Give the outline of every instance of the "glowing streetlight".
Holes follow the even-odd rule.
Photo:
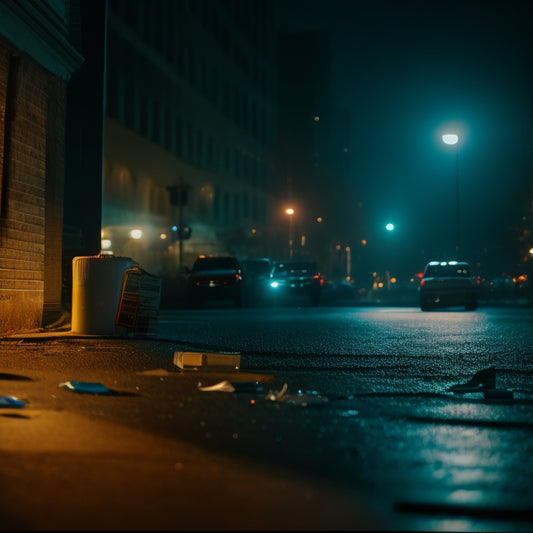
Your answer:
[[[459,141],[459,136],[454,133],[446,133],[442,135],[442,141],[447,145],[454,147],[455,151],[455,170],[456,192],[456,226],[457,224],[456,233],[456,252],[460,252],[461,244],[460,227],[461,229],[460,220],[460,204],[459,183],[458,160],[458,150],[457,145]]]
[[[442,139],[444,143],[450,145],[454,145],[458,143],[459,138],[457,134],[451,133],[447,133],[442,135]]]
[[[393,231],[394,231],[395,227],[394,224],[390,223],[387,223],[385,227],[386,230],[390,232]]]

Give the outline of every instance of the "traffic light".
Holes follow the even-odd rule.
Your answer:
[[[188,226],[183,226],[180,228],[176,227],[178,226],[173,226],[172,229],[172,240],[175,241],[180,239],[182,240],[186,240],[190,238],[191,236],[192,231],[190,227]]]
[[[180,236],[182,240],[185,240],[190,238],[191,236],[191,228],[188,226],[182,226],[182,227],[178,229],[178,236]]]

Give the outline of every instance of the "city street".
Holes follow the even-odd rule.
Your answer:
[[[62,331],[14,336],[0,340],[0,393],[26,402],[23,408],[1,408],[1,529],[300,530],[531,531],[533,492],[533,316],[530,308],[486,308],[473,312],[451,310],[423,313],[416,307],[296,307],[237,309],[221,305],[199,310],[161,310],[157,339],[81,336]],[[239,371],[182,371],[173,364],[174,351],[240,353]],[[106,385],[114,394],[79,394],[58,385],[75,380]],[[230,383],[234,391],[200,389]],[[471,379],[489,368],[491,378]],[[469,383],[470,387],[452,393],[449,388]]]

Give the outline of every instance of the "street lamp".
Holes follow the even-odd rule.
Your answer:
[[[454,147],[455,153],[455,170],[456,192],[456,253],[458,253],[461,247],[460,214],[460,204],[459,183],[458,160],[458,150],[457,146],[459,139],[458,135],[454,133],[446,133],[442,135],[442,141],[447,145]]]
[[[293,220],[293,216],[295,212],[293,208],[287,208],[285,212],[289,217],[289,257],[292,261],[293,255],[293,247],[294,237]]]

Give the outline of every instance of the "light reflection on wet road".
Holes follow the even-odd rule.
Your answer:
[[[344,308],[216,309],[166,311],[161,314],[159,337],[177,339],[199,349],[241,351],[243,370],[273,372],[289,385],[289,390],[307,390],[338,400],[321,411],[307,412],[308,423],[298,426],[299,438],[316,446],[307,454],[328,457],[323,467],[341,477],[360,480],[383,501],[388,499],[398,512],[394,519],[395,527],[406,529],[479,531],[528,531],[533,524],[526,519],[533,507],[533,467],[530,460],[533,449],[533,312],[529,309],[480,309],[475,312],[449,310],[425,313],[416,308]],[[482,393],[459,395],[446,390],[453,384],[463,383],[479,370],[492,366],[497,368],[496,387],[514,389],[514,402],[485,402]],[[278,420],[280,435],[291,434],[286,420]],[[306,453],[292,460],[310,460]],[[245,442],[246,431],[242,429],[241,442]]]

